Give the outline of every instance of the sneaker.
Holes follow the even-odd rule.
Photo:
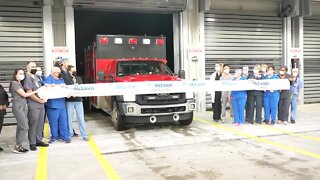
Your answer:
[[[51,144],[57,141],[57,139],[50,139],[49,142],[49,144]]]
[[[62,141],[66,143],[71,143],[71,140],[69,139],[65,140]]]
[[[22,153],[26,153],[30,150],[24,148],[21,144],[20,146],[16,147],[13,149],[13,153],[21,154]]]
[[[3,148],[0,147],[0,151],[3,151]]]
[[[284,125],[287,125],[288,124],[287,121],[284,121]]]
[[[40,142],[42,141],[38,142],[37,141],[36,146],[43,147],[48,147],[50,145],[44,142]]]
[[[73,137],[76,137],[80,135],[74,131],[76,130],[73,130]]]
[[[283,121],[279,120],[278,119],[277,124],[282,124],[282,122]]]
[[[295,120],[291,120],[291,123],[294,124],[295,124]]]
[[[88,141],[89,141],[89,137],[83,137],[83,140]]]
[[[30,150],[32,151],[36,151],[37,149],[36,145],[30,145]]]

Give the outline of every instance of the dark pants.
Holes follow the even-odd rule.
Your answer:
[[[43,137],[44,121],[44,106],[43,108],[33,109],[29,109],[28,115],[29,123],[28,121],[29,127],[28,133],[29,143],[30,145],[34,145],[39,142],[42,142]]]
[[[282,121],[288,121],[289,119],[289,112],[291,97],[289,96],[285,98],[280,98],[278,108],[278,119]]]
[[[213,120],[217,121],[221,119],[221,107],[222,109],[221,104],[221,93],[220,91],[216,91],[215,94],[215,100],[213,104],[212,102],[213,116]]]
[[[261,123],[262,115],[261,116],[263,103],[263,98],[262,94],[260,95],[249,95],[248,98],[247,102],[248,106],[247,113],[246,112],[247,116],[246,118],[250,124],[254,122],[253,118],[254,116],[254,112],[256,112],[256,116],[255,119],[256,123]]]
[[[0,133],[1,133],[3,125],[4,119],[4,113],[1,113],[0,111]]]

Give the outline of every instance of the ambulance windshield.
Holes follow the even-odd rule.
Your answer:
[[[122,61],[117,64],[117,76],[120,77],[136,75],[172,75],[172,73],[170,70],[163,62],[159,61]]]

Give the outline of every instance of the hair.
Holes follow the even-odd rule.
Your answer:
[[[54,72],[59,72],[61,73],[61,69],[58,67],[53,67],[51,70],[51,74],[52,76]],[[58,70],[59,70],[60,71],[58,71]]]
[[[268,68],[266,69],[272,68],[273,71],[275,71],[275,67],[273,66],[268,66]]]
[[[60,61],[57,61],[54,63],[54,67],[58,67],[61,68],[62,63],[61,65]]]
[[[280,67],[280,69],[283,68],[285,68],[286,73],[288,71],[288,67],[283,65],[283,66]]]
[[[71,65],[68,65],[67,70],[69,71],[76,66]]]
[[[261,68],[268,68],[268,65],[266,64],[261,64]]]
[[[13,80],[14,81],[19,82],[17,78],[16,77],[16,76],[20,70],[23,71],[25,71],[21,68],[17,68],[19,69],[15,69],[12,77],[12,82],[11,80],[9,87],[9,91],[11,88]],[[24,82],[22,81],[19,83],[21,84]]]
[[[223,69],[225,67],[229,67],[230,68],[229,64],[223,64]]]

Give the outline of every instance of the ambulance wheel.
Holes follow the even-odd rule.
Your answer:
[[[114,123],[115,128],[117,131],[121,131],[126,129],[126,127],[123,116],[121,115],[120,114],[117,101],[113,101],[112,108],[112,112],[111,114],[113,123]]]

